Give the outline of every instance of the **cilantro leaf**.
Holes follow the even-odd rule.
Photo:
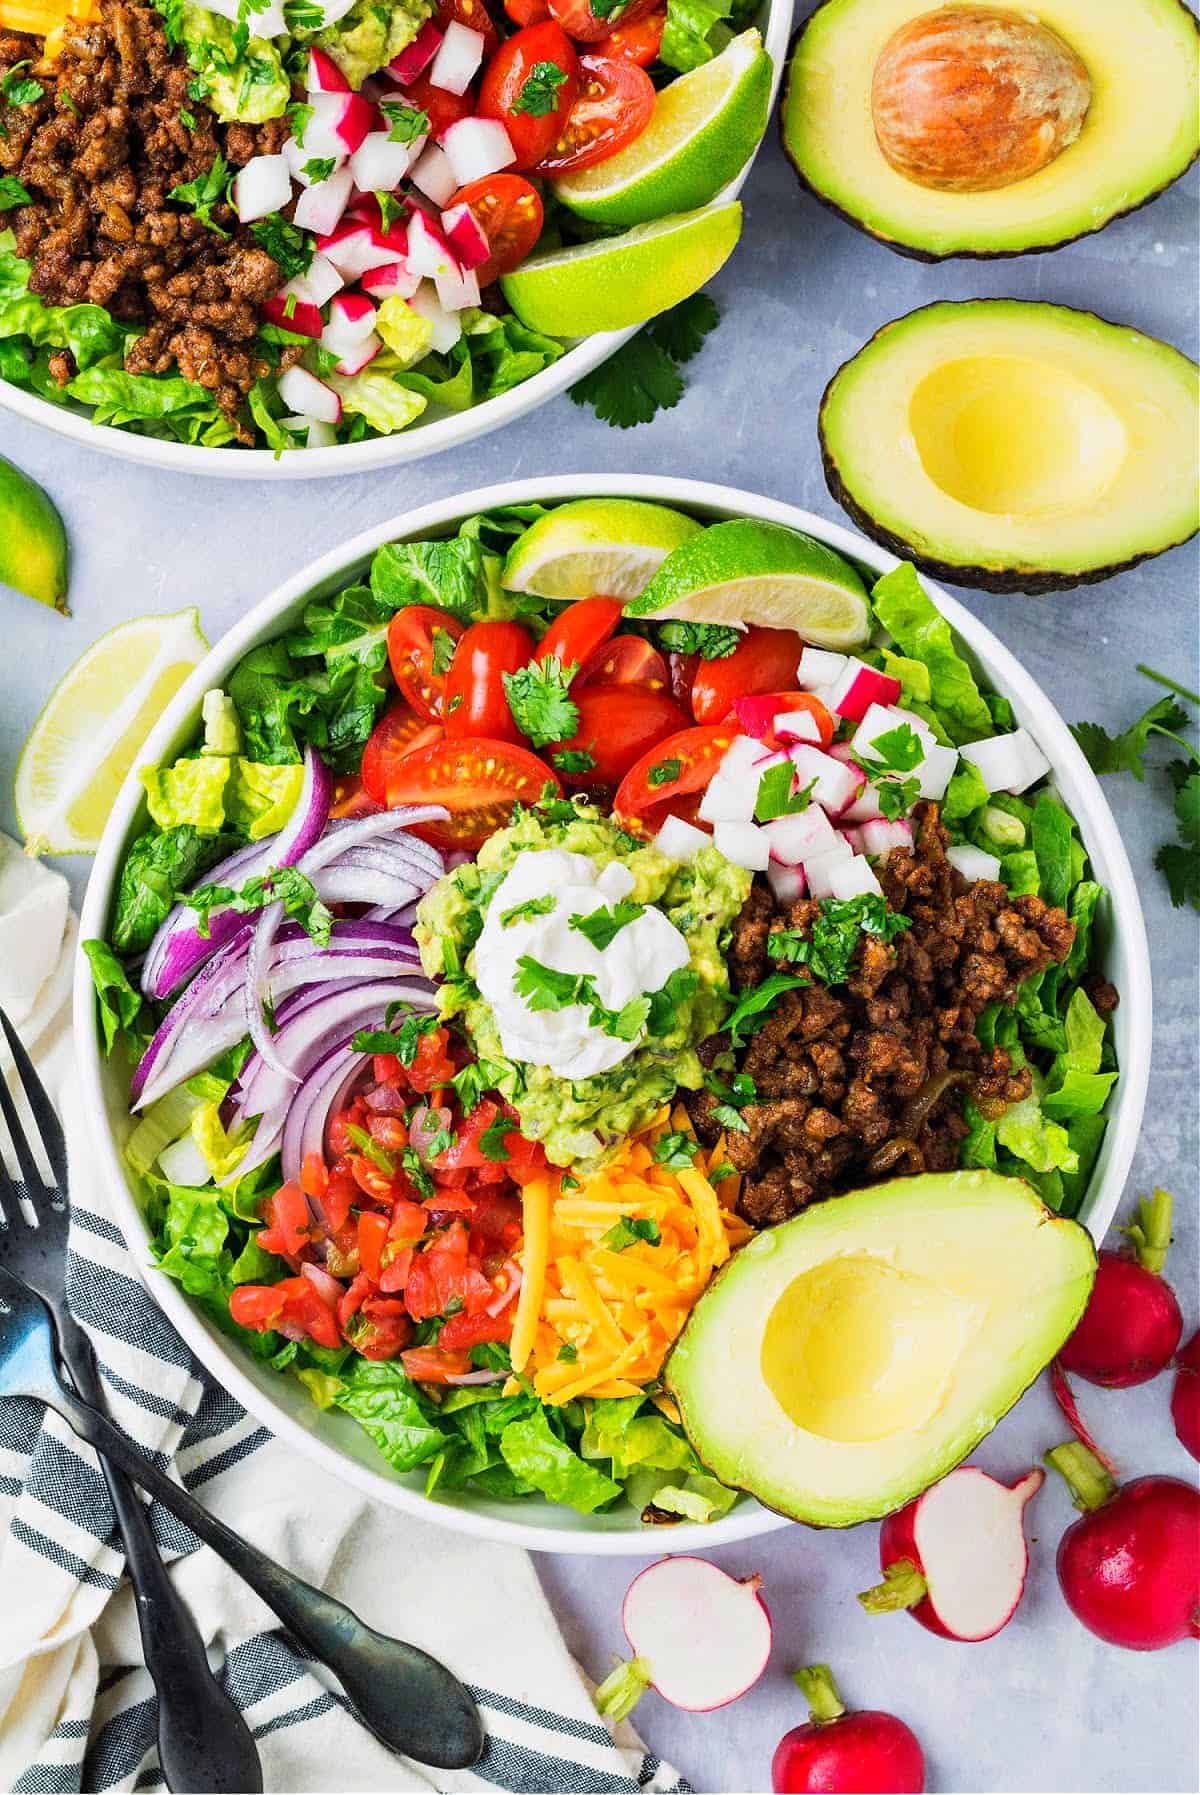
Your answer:
[[[289,280],[305,273],[311,264],[314,248],[314,239],[277,212],[252,224],[250,229],[257,242],[276,263],[285,279]]]
[[[266,874],[248,881],[239,890],[219,885],[198,886],[187,895],[187,904],[199,916],[198,931],[203,937],[209,934],[209,917],[214,909],[228,907],[241,914],[253,913],[277,901],[282,902],[286,917],[299,923],[319,946],[328,946],[333,922],[333,915],[319,897],[311,879],[294,866],[270,868]]]
[[[436,626],[432,632],[432,671],[435,676],[443,676],[449,671],[457,645],[457,639],[446,629]]]
[[[720,321],[720,313],[716,304],[709,294],[702,291],[692,295],[656,318],[647,328],[652,339],[677,363],[687,363],[697,355],[707,337]]]
[[[215,222],[212,215],[215,207],[224,202],[227,187],[231,177],[231,171],[223,155],[218,151],[208,171],[202,176],[176,186],[169,191],[168,198],[191,209],[200,223],[220,237],[227,239],[231,234]]]
[[[649,994],[649,1006],[646,1019],[647,1032],[653,1037],[660,1037],[669,1033],[677,1025],[679,1007],[693,995],[699,983],[699,975],[688,966],[673,971],[662,987]]]
[[[481,1133],[478,1142],[479,1148],[485,1158],[494,1163],[503,1163],[509,1160],[511,1156],[506,1144],[508,1136],[516,1131],[513,1121],[501,1110],[488,1128]]]
[[[1161,734],[1178,741],[1177,731],[1188,726],[1187,712],[1170,697],[1164,697],[1153,704],[1125,732],[1112,736],[1099,723],[1083,722],[1071,726],[1071,731],[1094,771],[1100,775],[1127,771],[1140,781],[1145,779],[1144,756],[1152,734]]]
[[[382,1031],[357,1031],[351,1042],[352,1050],[357,1052],[394,1054],[404,1066],[411,1066],[416,1058],[422,1036],[435,1030],[441,1025],[436,1014],[411,1010],[402,1004],[389,1005],[386,1016],[387,1028]],[[398,1031],[392,1028],[395,1015],[407,1011]]]
[[[579,669],[577,662],[564,667],[557,657],[549,656],[540,662],[533,662],[515,672],[502,675],[511,714],[516,725],[535,747],[566,740],[575,734],[579,725],[579,710],[569,695],[570,683]]]
[[[528,899],[501,912],[500,919],[502,928],[509,928],[518,921],[529,920],[536,916],[553,913],[557,901],[552,893]]]
[[[789,759],[770,767],[761,775],[755,803],[754,817],[758,822],[764,823],[781,816],[800,813],[808,807],[815,781],[811,781],[804,789],[793,793],[794,766]]]
[[[11,66],[7,72],[0,80],[0,106],[22,107],[34,104],[43,97],[45,90],[40,82],[28,75],[22,75],[21,71],[32,68],[31,59],[25,59]],[[0,126],[0,136],[6,136],[7,132]]]
[[[565,774],[577,775],[592,771],[597,763],[594,755],[587,749],[560,750],[552,755],[552,762],[556,769]]]
[[[336,158],[332,157],[308,159],[303,166],[302,173],[311,184],[319,184],[331,176],[336,166]]]
[[[514,989],[533,1012],[556,1011],[583,1002],[584,975],[562,971],[547,966],[530,955],[523,955],[518,958]]]
[[[796,930],[774,930],[767,936],[767,951],[772,958],[809,967],[815,977],[828,986],[843,983],[848,978],[854,954],[864,934],[872,934],[888,942],[911,925],[908,917],[888,909],[884,899],[877,894],[867,893],[848,900],[830,899],[821,900],[818,914],[808,935]]]
[[[413,144],[417,138],[429,134],[430,122],[428,114],[422,110],[393,99],[385,99],[378,104],[389,124],[388,136],[390,141],[406,144]]]
[[[692,1136],[683,1132],[672,1132],[662,1136],[654,1145],[653,1156],[655,1162],[669,1169],[687,1169],[693,1166],[700,1145]]]
[[[656,1220],[645,1218],[633,1218],[622,1216],[620,1220],[601,1237],[601,1244],[615,1252],[622,1252],[641,1241],[657,1246],[661,1241],[661,1230]]]
[[[729,1034],[731,1043],[735,1048],[744,1045],[747,1036],[756,1032],[766,1020],[766,1014],[780,995],[789,990],[806,985],[810,982],[807,978],[777,973],[769,976],[757,986],[743,993],[724,1027]]]
[[[692,359],[720,316],[714,303],[705,293],[694,294],[646,326],[607,362],[572,387],[571,396],[576,403],[591,406],[598,417],[620,429],[651,421],[660,409],[672,409],[682,397],[686,386],[678,365]]]
[[[515,114],[524,113],[531,117],[544,117],[554,112],[559,104],[559,90],[568,80],[567,72],[554,61],[544,60],[535,63],[524,78],[517,96],[511,103],[511,112]]]
[[[578,1346],[571,1342],[564,1342],[559,1348],[556,1355],[556,1361],[573,1364],[578,1361]]]
[[[728,1132],[749,1133],[749,1125],[739,1111],[757,1099],[757,1089],[754,1079],[747,1073],[735,1073],[727,1081],[721,1074],[710,1070],[705,1076],[705,1088],[719,1100],[710,1113],[713,1119]]]
[[[587,914],[575,913],[569,917],[569,927],[583,935],[597,951],[603,952],[613,941],[621,930],[644,914],[646,906],[629,899],[622,899],[610,908],[602,906]]]
[[[1165,843],[1157,851],[1154,861],[1155,868],[1162,873],[1167,882],[1172,905],[1178,909],[1187,906],[1200,911],[1200,857],[1195,849],[1189,849],[1178,843]]]
[[[652,764],[647,773],[647,782],[652,788],[678,780],[682,770],[682,761],[677,758],[668,758]]]
[[[659,646],[670,652],[685,654],[697,654],[704,660],[726,659],[733,654],[743,639],[742,633],[731,626],[674,620],[669,620],[655,627]]]

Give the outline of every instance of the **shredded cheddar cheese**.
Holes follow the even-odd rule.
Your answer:
[[[38,65],[40,72],[49,69],[61,54],[68,24],[73,21],[83,23],[93,22],[101,16],[98,0],[0,0],[0,28],[43,37],[45,41],[43,59]]]
[[[522,1279],[511,1345],[513,1372],[525,1373],[544,1402],[560,1405],[581,1396],[614,1397],[631,1395],[656,1377],[692,1306],[717,1270],[753,1231],[734,1211],[740,1180],[726,1175],[715,1187],[708,1174],[726,1158],[723,1138],[710,1154],[699,1149],[691,1167],[672,1169],[654,1160],[654,1145],[668,1130],[695,1136],[685,1110],[664,1108],[644,1132],[628,1141],[608,1164],[565,1191],[559,1178],[535,1180],[525,1186]],[[658,1240],[638,1238],[620,1248],[607,1236],[624,1221],[656,1224]]]

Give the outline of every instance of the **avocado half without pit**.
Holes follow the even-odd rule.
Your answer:
[[[691,1443],[712,1474],[789,1517],[817,1526],[848,1526],[893,1512],[966,1457],[1057,1353],[1082,1314],[1094,1281],[1097,1255],[1085,1228],[1050,1211],[1026,1182],[978,1170],[896,1179],[813,1206],[789,1222],[759,1234],[731,1259],[694,1308],[667,1362],[665,1378]]]
[[[1039,302],[991,299],[929,305],[887,325],[835,374],[823,395],[818,426],[827,482],[833,495],[866,533],[936,577],[991,590],[1042,593],[1098,580],[1186,540],[1200,525],[1200,374],[1191,360],[1161,341],[1078,310]]]
[[[922,0],[824,0],[796,35],[781,112],[783,144],[800,177],[818,198],[899,252],[930,260],[956,255],[996,256],[1058,247],[1147,202],[1187,169],[1200,147],[1196,21],[1180,0],[1035,0],[1031,7],[954,4],[930,9]]]

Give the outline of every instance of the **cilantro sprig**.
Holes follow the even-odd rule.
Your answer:
[[[925,758],[924,746],[917,732],[906,722],[873,739],[870,744],[874,758],[865,758],[862,764],[875,790],[881,812],[890,821],[908,813],[920,795],[920,779],[910,776]]]
[[[602,906],[587,914],[575,913],[569,917],[569,928],[583,935],[597,951],[603,952],[627,925],[637,920],[645,911],[645,905],[629,899],[622,899],[611,907]]]
[[[703,291],[691,296],[647,325],[605,363],[571,387],[570,396],[576,404],[591,406],[599,419],[623,430],[652,420],[660,410],[673,409],[682,398],[687,383],[680,369],[698,353],[705,339],[719,321],[719,313],[713,300]]]
[[[816,978],[827,986],[844,983],[849,975],[855,952],[863,936],[870,933],[888,943],[911,926],[910,918],[889,909],[884,899],[876,893],[865,893],[850,899],[825,899],[820,902],[818,914],[808,933],[795,930],[774,930],[767,936],[767,951],[771,958],[808,967]]]
[[[333,921],[332,913],[319,897],[311,879],[294,866],[270,868],[264,875],[249,880],[239,889],[217,884],[200,885],[187,895],[187,904],[198,916],[198,932],[204,937],[209,936],[211,914],[214,909],[227,907],[240,914],[256,912],[279,900],[288,918],[299,923],[314,942],[323,947],[329,943]]]
[[[569,695],[570,684],[579,670],[579,663],[564,664],[552,654],[539,662],[532,662],[514,672],[502,676],[511,715],[518,728],[536,748],[569,739],[577,732],[579,725],[579,709]]]
[[[661,1243],[661,1232],[658,1222],[652,1219],[622,1216],[618,1222],[601,1237],[601,1245],[619,1253],[641,1242],[656,1246]]]
[[[705,660],[725,659],[731,656],[743,640],[742,632],[729,625],[693,622],[682,620],[668,620],[656,626],[655,632],[659,646],[669,652],[698,655]]]
[[[230,233],[217,223],[213,217],[214,209],[224,202],[232,173],[223,155],[218,151],[208,171],[202,176],[176,186],[169,191],[168,198],[191,209],[198,221],[219,236],[228,240]]]
[[[515,114],[524,113],[531,117],[544,117],[554,112],[560,103],[559,91],[568,81],[568,73],[554,61],[543,60],[535,63],[527,74],[510,109]]]

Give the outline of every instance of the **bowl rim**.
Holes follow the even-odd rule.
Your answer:
[[[881,575],[900,559],[844,526],[782,501],[716,483],[667,476],[585,473],[509,481],[438,499],[373,526],[303,567],[261,600],[212,647],[161,715],[120,789],[97,852],[81,910],[80,942],[104,934],[125,843],[144,795],[137,769],[168,754],[189,717],[198,717],[201,699],[291,606],[389,541],[437,532],[479,511],[536,501],[555,503],[593,496],[641,498],[717,515],[743,515],[800,529]],[[107,1118],[92,981],[86,957],[77,951],[73,993],[73,1016],[82,1103],[101,1176],[144,1286],[203,1366],[272,1433],[365,1493],[393,1507],[469,1535],[563,1555],[656,1556],[666,1543],[654,1529],[605,1532],[560,1529],[438,1503],[389,1475],[352,1460],[291,1416],[242,1369],[241,1354],[192,1307],[181,1288],[148,1261],[148,1232],[128,1184]],[[953,628],[987,666],[989,679],[1029,718],[1055,772],[1068,771],[1083,800],[1080,826],[1103,861],[1116,936],[1134,975],[1121,991],[1127,1037],[1103,1162],[1085,1223],[1099,1244],[1119,1203],[1138,1139],[1148,1086],[1152,1027],[1152,1000],[1148,944],[1136,885],[1118,828],[1095,776],[1052,702],[993,632],[936,583],[922,576],[922,584]],[[750,1499],[716,1522],[672,1527],[669,1549],[674,1553],[709,1549],[770,1533],[791,1523]]]
[[[564,392],[605,361],[642,328],[641,324],[579,339],[553,365],[498,397],[397,433],[363,442],[277,455],[270,449],[206,448],[156,439],[107,425],[53,403],[0,378],[0,406],[82,446],[124,460],[178,474],[239,480],[296,481],[335,477],[413,463],[463,445],[515,421]],[[757,23],[773,66],[767,116],[763,132],[738,174],[708,203],[711,208],[738,197],[769,134],[791,35],[793,0],[763,0]]]

